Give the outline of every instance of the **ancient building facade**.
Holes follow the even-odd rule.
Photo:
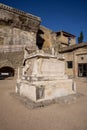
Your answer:
[[[56,32],[56,42],[60,44],[61,47],[65,47],[70,46],[76,44],[76,36],[67,32],[63,31],[58,31],[60,32]]]
[[[0,4],[0,44],[3,45],[27,45],[33,47],[31,46],[35,46],[36,42],[36,36],[40,23],[40,18],[24,12],[13,8],[2,4]]]
[[[26,13],[17,9],[13,8],[3,4],[0,4],[0,72],[4,72],[8,70],[13,70],[17,69],[17,67],[21,65],[23,61],[23,52],[25,47],[27,46],[29,47],[31,51],[36,49],[36,38],[38,30],[41,20],[39,17],[32,15],[28,13]]]
[[[67,48],[62,48],[60,52],[64,55],[65,59],[66,73],[69,77],[78,78],[83,79],[81,78],[85,78],[86,80],[87,76],[87,43],[81,43],[79,44],[78,44],[71,46]]]

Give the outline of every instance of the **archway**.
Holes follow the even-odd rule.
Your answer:
[[[3,66],[5,67],[0,68],[0,79],[5,79],[9,77],[13,77],[15,72],[13,68],[8,66]]]

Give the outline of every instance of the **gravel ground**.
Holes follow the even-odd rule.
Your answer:
[[[56,103],[48,105],[44,107],[38,107],[38,109],[30,109],[27,107],[26,107],[25,103],[22,103],[19,99],[14,96],[12,96],[12,94],[15,90],[15,86],[16,82],[15,80],[0,80],[0,130],[87,130],[87,82],[85,82],[77,81],[77,96],[74,96],[73,101],[71,97],[70,97],[68,101],[68,98],[64,98]]]

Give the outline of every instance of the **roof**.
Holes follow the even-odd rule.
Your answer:
[[[70,37],[76,37],[76,36],[70,33],[66,32],[62,30],[54,33],[58,34],[62,33],[61,32],[66,35]]]
[[[69,52],[77,49],[80,48],[87,46],[87,42],[83,43],[81,43],[70,46],[62,48],[61,47],[60,53],[67,52]]]

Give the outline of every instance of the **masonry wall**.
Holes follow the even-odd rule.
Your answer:
[[[18,28],[14,28],[10,26],[4,25],[0,25],[0,37],[1,41],[0,39],[0,45],[26,45],[31,47],[36,46],[36,33],[32,32],[24,31]]]
[[[0,68],[4,66],[9,66],[9,65],[13,67],[13,68],[17,68],[17,67],[22,65],[24,55],[23,51],[19,51],[21,52],[12,52],[0,53]]]
[[[66,43],[67,46],[68,44],[68,37],[66,37],[62,35],[61,34],[58,38],[57,36],[57,41],[61,42],[62,43]],[[70,43],[70,45],[72,45],[76,44],[76,38],[71,38]]]
[[[74,69],[73,71],[74,66],[74,58],[73,60],[74,56],[73,52],[69,52],[67,53],[63,53],[63,54],[65,58],[65,73],[70,77],[74,77],[74,71],[73,73]],[[72,61],[73,67],[73,68],[68,68],[68,63],[66,62],[71,61]]]
[[[39,48],[44,50],[44,51],[48,49],[49,51],[51,49],[53,44],[52,39],[53,39],[52,36],[52,30],[49,29],[43,26],[40,26],[37,34],[37,44],[39,47]]]
[[[82,47],[84,48],[80,48],[75,51],[74,50],[74,55],[75,59],[74,57],[75,65],[75,76],[77,79],[78,75],[78,65],[79,63],[82,64],[86,63],[87,65],[87,47]]]
[[[23,65],[24,52],[24,48],[27,46],[31,51],[36,49],[36,40],[37,34],[39,27],[41,19],[38,17],[28,13],[26,13],[22,11],[8,6],[3,4],[0,4],[0,68],[8,66],[8,67],[12,67],[13,69],[17,69],[18,67]]]
[[[75,50],[70,51],[63,53],[63,54],[65,58],[65,70],[67,71],[65,71],[67,75],[71,78],[79,78],[78,75],[78,64],[82,64],[86,63],[87,65],[87,47],[86,46],[84,47],[75,49]],[[67,61],[72,61],[73,66],[71,67],[73,68],[68,68],[67,63]]]
[[[3,45],[27,45],[31,47],[34,46],[36,46],[36,37],[40,22],[40,18],[30,14],[24,12],[8,6],[1,4],[0,5],[0,44]]]

